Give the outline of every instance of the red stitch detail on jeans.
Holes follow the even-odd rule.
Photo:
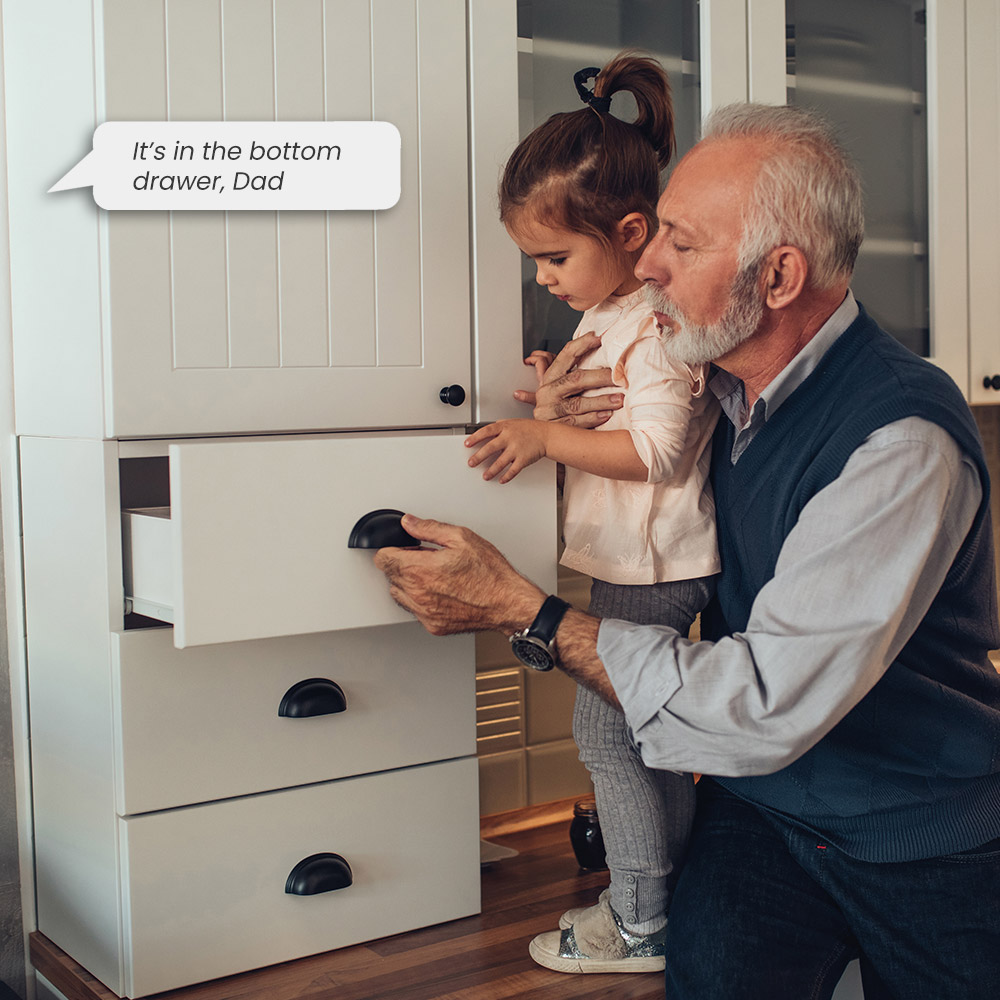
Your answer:
[[[817,844],[816,847],[819,850],[826,850],[827,846],[823,844]]]

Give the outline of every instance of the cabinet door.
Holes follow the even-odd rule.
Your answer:
[[[910,349],[940,366],[968,392],[968,344],[965,78],[955,68],[966,64],[965,3],[947,4],[922,0],[846,0],[835,5],[819,0],[748,0],[748,44],[751,57],[749,98],[766,102],[796,104],[815,109],[832,121],[861,171],[865,189],[866,235],[851,286],[873,317]],[[775,54],[783,31],[787,54]]]
[[[103,7],[103,117],[109,120],[386,120],[398,126],[402,137],[402,195],[397,205],[384,211],[108,213],[103,231],[107,263],[105,316],[110,384],[105,436],[122,437],[283,430],[444,425],[467,422],[471,414],[465,17],[463,0],[225,0],[210,4],[195,0],[105,0]],[[441,401],[441,388],[461,384],[468,396],[459,407]]]
[[[500,547],[516,567],[548,590],[553,587],[556,537],[552,463],[538,462],[507,485],[483,481],[479,470],[469,469],[461,435],[442,433],[188,442],[169,445],[170,518],[148,517],[149,536],[133,523],[125,545],[135,609],[143,612],[145,594],[134,566],[155,566],[144,545],[151,543],[166,555],[160,557],[161,576],[151,583],[158,597],[168,594],[174,632],[177,647],[390,624],[412,619],[391,600],[384,576],[372,565],[373,549],[347,547],[357,520],[372,511],[393,509],[469,526]]]
[[[970,400],[974,403],[1000,403],[1000,337],[997,333],[997,318],[1000,314],[1000,243],[997,236],[1000,231],[1000,176],[997,166],[1000,161],[1000,0],[968,0],[968,57],[966,61],[968,105],[969,171],[969,220]]]
[[[587,66],[602,66],[622,49],[639,49],[657,59],[667,72],[672,86],[678,158],[693,145],[698,129],[702,96],[699,53],[702,44],[698,18],[707,19],[703,3],[701,13],[695,0],[661,0],[656,4],[608,3],[603,0],[523,0],[517,4],[517,109],[513,105],[513,86],[506,107],[507,119],[517,116],[516,127],[522,137],[554,114],[573,112],[583,107],[573,84],[574,73]],[[571,338],[581,315],[553,297],[548,288],[537,285],[535,262],[524,258],[520,273],[522,303],[524,355],[539,348],[556,352]],[[495,5],[489,0],[477,0],[472,7],[472,58],[475,71],[478,55],[510,43],[499,30],[477,30],[477,25]],[[614,114],[628,121],[637,113],[632,95],[622,91],[614,97]],[[709,34],[718,46],[722,27],[730,28],[732,10],[718,14],[719,30]],[[478,115],[483,100],[473,91],[473,113]],[[746,43],[741,35],[737,45],[742,53]]]

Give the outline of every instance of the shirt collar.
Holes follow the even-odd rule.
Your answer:
[[[814,370],[837,338],[852,324],[859,314],[859,307],[852,293],[849,289],[843,301],[814,335],[762,392],[754,407],[752,415],[756,421],[762,419],[766,421]],[[720,401],[723,410],[738,429],[745,425],[750,414],[746,414],[746,395],[742,381],[724,370],[715,368],[709,386]]]

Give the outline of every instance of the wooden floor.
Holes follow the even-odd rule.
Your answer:
[[[512,1000],[529,997],[545,1000],[595,1000],[613,995],[617,1000],[661,1000],[664,989],[662,974],[566,975],[540,968],[528,957],[527,944],[535,934],[556,928],[559,915],[568,908],[592,903],[607,880],[606,873],[580,873],[568,842],[568,823],[561,823],[488,839],[519,850],[518,856],[496,862],[482,872],[483,908],[481,915],[188,988],[159,994],[159,1000],[430,1000]],[[36,933],[30,941],[33,965],[70,1000],[114,1000],[115,996],[42,936]]]

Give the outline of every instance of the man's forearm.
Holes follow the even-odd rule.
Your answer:
[[[597,642],[600,619],[572,608],[564,617],[557,633],[555,649],[558,667],[570,677],[592,690],[616,709],[622,709],[604,666],[597,655]]]

